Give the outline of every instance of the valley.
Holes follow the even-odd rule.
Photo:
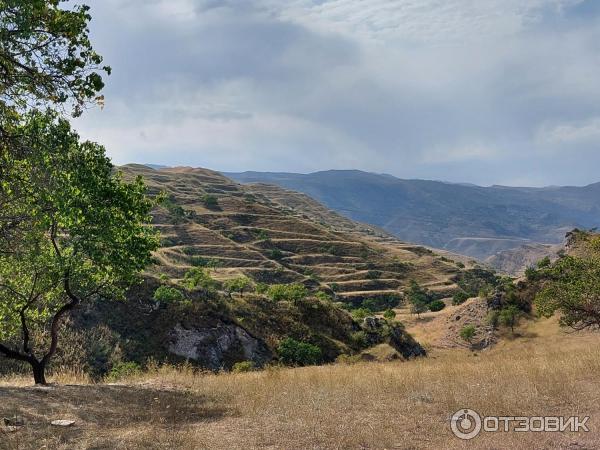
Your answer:
[[[600,184],[578,187],[527,188],[496,186],[487,187],[422,180],[403,180],[390,175],[369,173],[353,170],[331,170],[307,174],[256,172],[230,173],[226,175],[242,183],[268,183],[305,193],[330,208],[352,219],[380,227],[403,241],[412,242],[465,255],[495,265],[497,260],[494,256],[506,251],[520,253],[523,263],[529,263],[530,246],[537,246],[539,256],[541,245],[561,245],[567,232],[574,228],[592,228],[600,225]],[[510,274],[523,271],[525,266],[510,267]],[[497,269],[503,269],[502,264],[498,261]],[[549,252],[543,255],[552,254],[553,249],[548,248]]]

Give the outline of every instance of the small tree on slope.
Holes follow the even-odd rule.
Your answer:
[[[4,170],[0,185],[3,200],[0,233],[0,355],[27,363],[31,366],[36,384],[46,384],[45,371],[48,363],[57,350],[59,331],[65,317],[81,303],[96,298],[120,298],[139,272],[151,261],[151,252],[158,247],[158,238],[148,224],[153,203],[145,196],[146,188],[140,179],[127,184],[116,174],[102,147],[89,142],[81,143],[66,121],[57,119],[53,114],[30,115],[15,131],[14,136],[21,136],[19,143],[24,150],[19,157],[4,147],[0,147],[0,163]]]

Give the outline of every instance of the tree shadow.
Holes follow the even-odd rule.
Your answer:
[[[68,385],[45,388],[31,387],[20,388],[0,387],[0,422],[3,417],[17,417],[25,421],[25,426],[15,432],[9,433],[0,429],[0,449],[4,443],[19,442],[33,443],[50,438],[70,442],[95,429],[116,429],[142,425],[158,429],[176,429],[198,423],[219,420],[231,412],[213,399],[187,391],[168,390],[135,386],[101,385]],[[59,419],[75,420],[74,426],[66,428],[52,427],[49,422]]]

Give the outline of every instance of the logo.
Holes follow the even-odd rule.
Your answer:
[[[464,440],[469,440],[474,438],[480,433],[482,426],[481,416],[477,412],[470,409],[461,409],[452,415],[451,424],[451,429],[455,436]]]
[[[545,416],[526,417],[522,416],[488,416],[484,417],[475,411],[470,409],[460,409],[451,417],[451,429],[454,435],[463,440],[469,440],[475,438],[481,431],[490,432],[590,432],[586,422],[591,418],[588,416],[582,418],[574,416],[573,417]]]

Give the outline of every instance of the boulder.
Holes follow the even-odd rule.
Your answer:
[[[171,353],[196,362],[203,367],[213,370],[219,370],[223,368],[230,368],[235,362],[244,361],[253,361],[259,368],[272,359],[272,355],[265,343],[261,340],[252,336],[246,329],[234,324],[221,323],[214,327],[208,328],[186,328],[181,324],[177,324],[169,334],[169,344],[168,349]]]

